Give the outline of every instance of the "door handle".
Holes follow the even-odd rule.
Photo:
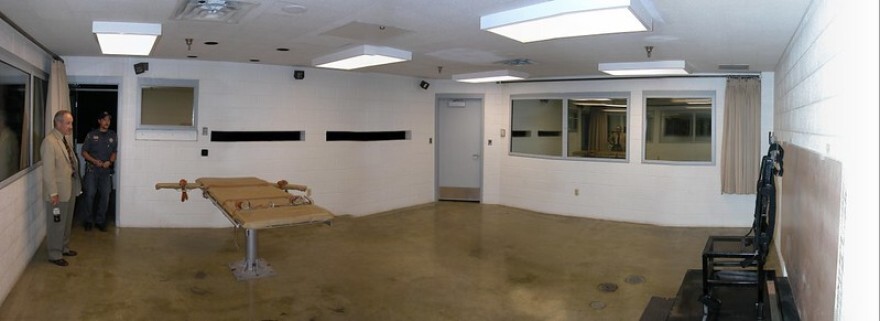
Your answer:
[[[474,160],[478,160],[480,159],[480,155],[478,154],[473,154],[472,157]]]

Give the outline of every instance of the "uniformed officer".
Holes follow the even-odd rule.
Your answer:
[[[84,141],[82,149],[83,158],[87,161],[86,173],[83,184],[85,194],[84,207],[85,218],[84,223],[84,229],[89,232],[93,225],[101,231],[106,231],[106,215],[109,203],[109,197],[112,187],[112,176],[117,155],[118,138],[116,132],[109,129],[111,122],[111,115],[106,111],[99,114],[97,120],[99,127],[89,132]],[[95,199],[98,195],[97,204]]]

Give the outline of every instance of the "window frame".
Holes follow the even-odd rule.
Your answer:
[[[642,123],[641,148],[641,163],[650,164],[684,165],[691,166],[714,166],[717,160],[716,153],[718,146],[717,134],[718,132],[717,124],[719,124],[718,117],[718,107],[717,92],[714,90],[696,90],[692,91],[642,91],[642,101],[643,111],[641,119]],[[694,98],[709,99],[711,105],[710,109],[711,125],[710,138],[701,138],[696,134],[698,130],[696,127],[698,117],[696,112],[691,112],[691,125],[689,138],[692,143],[710,142],[710,161],[705,161],[657,160],[647,159],[647,150],[648,144],[654,142],[659,143],[663,142],[664,130],[661,126],[665,126],[662,120],[662,115],[651,115],[653,120],[660,119],[660,126],[655,133],[648,131],[649,114],[648,105],[648,98]]]
[[[629,163],[631,154],[631,143],[630,134],[632,127],[632,119],[631,114],[633,109],[631,92],[625,91],[609,91],[605,92],[585,92],[530,94],[509,95],[509,106],[510,116],[508,124],[511,135],[507,156],[557,160],[599,162]],[[596,98],[626,99],[625,121],[627,134],[624,143],[624,158],[585,157],[575,156],[569,156],[569,134],[572,129],[584,130],[580,124],[573,126],[568,123],[571,119],[569,112],[569,100],[586,99],[598,99]],[[557,100],[562,100],[562,106],[560,116],[562,121],[559,130],[562,134],[562,148],[560,156],[551,155],[533,154],[513,151],[514,146],[513,139],[515,138],[513,125],[514,119],[513,104],[514,100],[542,100],[540,99]],[[537,137],[538,130],[531,130],[529,137]],[[576,117],[579,122],[581,117]]]
[[[48,123],[48,119],[36,119],[33,117],[34,107],[34,78],[38,78],[46,80],[48,85],[49,74],[45,71],[18,56],[0,47],[0,62],[10,66],[23,72],[27,75],[24,113],[24,118],[22,122],[27,122],[33,127],[34,121],[43,122],[44,131],[49,131],[45,127]],[[23,154],[18,157],[28,157],[27,167],[20,169],[14,174],[4,179],[0,180],[0,189],[4,188],[36,169],[41,165],[42,161],[34,161],[33,153],[39,153],[39,147],[43,140],[36,141],[31,129],[27,134],[29,137],[28,155]],[[48,105],[44,105],[44,116],[48,111]]]
[[[198,141],[198,124],[199,88],[200,82],[196,79],[179,79],[157,78],[139,78],[136,93],[136,121],[135,140],[163,140],[186,141]],[[142,116],[143,110],[143,101],[142,92],[145,87],[180,87],[193,88],[192,125],[188,126],[184,125],[165,125],[143,124]]]

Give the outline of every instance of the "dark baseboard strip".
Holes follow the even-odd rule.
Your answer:
[[[788,277],[778,277],[776,280],[776,286],[779,299],[779,304],[783,321],[800,321],[799,315],[793,295],[791,286]]]

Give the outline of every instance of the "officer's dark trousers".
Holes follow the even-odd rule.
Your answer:
[[[112,186],[111,178],[112,174],[108,172],[98,172],[91,169],[87,169],[83,184],[84,193],[83,208],[85,214],[84,223],[91,224],[106,225],[106,215],[108,208],[110,194]]]

